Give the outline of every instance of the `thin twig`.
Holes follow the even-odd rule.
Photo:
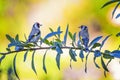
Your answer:
[[[15,51],[5,52],[0,52],[0,55],[5,55],[13,53],[21,52],[29,50],[31,51],[35,50],[39,50],[50,49],[52,47],[40,47],[38,48],[34,48],[24,49],[19,51]],[[61,47],[61,49],[71,49],[69,48],[73,49],[80,50],[82,49],[78,47],[72,47],[64,46],[66,47]],[[92,52],[94,51],[89,51]],[[55,48],[54,46],[53,48]]]

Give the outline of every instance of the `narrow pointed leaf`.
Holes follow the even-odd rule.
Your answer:
[[[113,3],[120,1],[120,0],[112,0],[107,2],[100,8],[103,8]]]
[[[115,7],[112,13],[112,19],[114,15],[116,10],[120,4],[120,2],[118,2],[118,3]]]
[[[6,49],[9,53],[11,50],[10,48],[6,48]]]
[[[19,41],[19,35],[17,34],[15,38],[16,41]]]
[[[64,37],[63,44],[66,45],[67,38],[69,25],[67,25],[66,31]]]
[[[57,29],[57,32],[60,32],[61,28],[60,30],[60,25]],[[60,39],[60,34],[58,34],[58,38]]]
[[[73,36],[73,42],[77,41],[76,40],[76,33],[74,33]]]
[[[32,54],[32,60],[31,65],[32,69],[35,73],[36,75],[37,73],[35,67],[34,61],[35,53],[35,49],[34,52]]]
[[[54,32],[52,28],[50,28],[48,29],[52,32]]]
[[[56,56],[56,63],[59,70],[60,70],[60,58],[61,54],[58,53]]]
[[[47,49],[43,57],[43,69],[46,74],[47,74],[47,71],[45,63],[46,54],[48,50]]]
[[[27,40],[26,33],[25,35],[24,33],[24,37],[27,42]]]
[[[14,57],[13,64],[13,69],[16,76],[19,80],[20,80],[20,79],[17,73],[16,68],[16,59],[17,53]]]
[[[100,68],[98,64],[96,62],[96,58],[101,56],[101,52],[99,50],[95,50],[94,53],[94,63],[97,68]]]
[[[116,37],[120,37],[120,32],[116,34]]]
[[[109,36],[106,36],[104,40],[103,39],[102,43],[100,47],[100,51],[106,41],[111,35],[107,35]]]
[[[8,45],[9,48],[13,46],[17,46],[17,43],[13,42],[9,44]]]
[[[120,13],[116,15],[118,16],[114,17],[117,19],[120,17]]]
[[[73,41],[73,37],[71,32],[69,32],[69,36]]]
[[[96,62],[96,58],[98,57],[94,57],[94,63],[97,68],[100,68],[98,64]]]
[[[59,39],[54,39],[58,42],[60,43],[63,42]]]
[[[85,68],[85,72],[87,73],[87,62],[89,54],[89,52],[86,56]]]
[[[83,55],[83,50],[80,50],[79,56],[81,59],[83,63],[84,53]]]
[[[92,48],[100,47],[102,45],[99,43],[95,43]]]
[[[109,64],[112,60],[111,58],[109,61],[108,61],[106,66],[110,65]],[[104,71],[104,74],[106,78],[106,71]]]
[[[1,55],[3,56],[0,58],[0,65],[2,61],[5,57],[5,55]]]
[[[103,57],[106,59],[114,59],[114,57],[109,54],[105,54],[107,53],[103,54]]]
[[[58,32],[52,32],[48,34],[44,37],[43,42],[46,38],[47,39],[51,37],[62,33],[62,31]]]
[[[69,51],[69,54],[72,60],[76,62],[77,61],[76,56],[75,50],[74,52],[71,48]]]
[[[70,67],[72,70],[72,59],[70,59]]]
[[[26,61],[27,55],[29,51],[27,50],[25,54],[24,55],[24,63]]]
[[[58,52],[59,54],[63,53],[63,52],[59,44],[57,44],[56,47],[57,54]]]
[[[107,63],[108,64],[106,65],[107,67],[112,60],[111,58]],[[104,71],[104,75],[106,78],[106,71]]]
[[[103,58],[101,56],[101,62],[102,66],[105,71],[109,72],[108,68],[107,67],[104,62]]]
[[[11,42],[16,42],[13,40],[15,39],[10,36],[11,35],[6,34],[6,38]]]
[[[120,58],[120,50],[115,50],[111,52],[110,55],[117,58]]]
[[[51,28],[48,29],[52,32],[53,32],[55,31]],[[57,35],[54,36],[57,38]],[[59,35],[59,34],[58,33],[58,35]]]
[[[102,37],[103,36],[99,36],[97,37],[90,42],[89,47],[93,45],[99,41]]]
[[[94,53],[94,57],[100,57],[101,56],[101,52],[99,50],[95,50]]]
[[[50,44],[49,40],[45,39],[44,42],[45,44],[50,45]]]

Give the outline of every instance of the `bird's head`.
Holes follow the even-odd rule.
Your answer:
[[[43,25],[37,22],[36,23],[35,22],[33,26],[35,29],[39,29],[41,25],[42,26]]]
[[[82,29],[80,30],[88,30],[87,26],[83,25],[82,25],[79,27],[77,27]]]

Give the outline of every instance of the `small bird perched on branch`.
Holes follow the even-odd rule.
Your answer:
[[[35,23],[34,24],[30,33],[27,41],[25,42],[28,43],[35,43],[36,45],[36,42],[40,39],[41,33],[40,29],[39,31],[40,26],[43,26],[37,22]],[[15,49],[17,51],[24,49],[24,47],[22,46],[16,46]]]
[[[87,26],[83,25],[82,24],[79,28],[81,29],[79,33],[79,39],[82,39],[80,40],[83,45],[85,46],[85,50],[88,51],[89,50],[88,47],[89,39],[89,35]]]
[[[40,26],[43,26],[37,22],[35,23],[34,24],[31,31],[27,41],[25,42],[30,43],[35,43],[39,40],[41,35],[41,31],[39,30]]]

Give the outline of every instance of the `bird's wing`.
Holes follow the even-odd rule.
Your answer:
[[[40,35],[40,31],[34,34],[29,35],[28,42],[29,42],[33,39],[38,35]]]

